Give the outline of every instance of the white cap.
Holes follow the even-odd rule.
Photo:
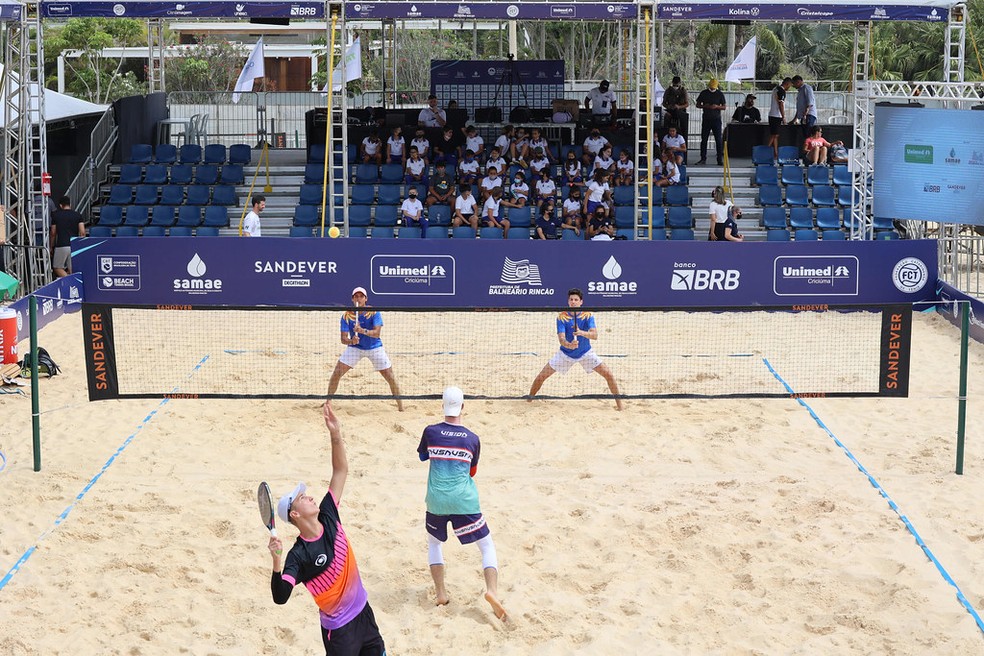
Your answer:
[[[452,386],[446,388],[443,393],[443,404],[444,416],[451,417],[456,417],[460,416],[464,399],[463,391],[459,387]]]
[[[277,515],[284,523],[290,523],[288,514],[288,510],[295,499],[306,491],[306,485],[301,481],[290,494],[280,497],[277,508]]]
[[[353,296],[361,292],[363,295],[368,296],[368,295],[365,288],[360,286],[355,288],[354,288],[351,295]]]

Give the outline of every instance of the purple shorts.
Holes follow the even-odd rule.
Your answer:
[[[490,530],[482,514],[450,515],[435,515],[428,512],[425,518],[426,531],[439,541],[444,542],[448,539],[447,524],[451,523],[455,535],[461,544],[468,544],[479,540],[489,535]]]

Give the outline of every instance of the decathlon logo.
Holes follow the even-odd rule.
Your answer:
[[[371,258],[371,290],[374,294],[387,295],[454,295],[456,282],[454,257],[449,255],[376,255]]]
[[[618,298],[627,295],[635,295],[638,291],[638,283],[635,281],[621,280],[623,270],[621,265],[614,256],[610,256],[602,268],[601,273],[605,280],[589,281],[587,285],[587,294]]]
[[[892,274],[892,280],[897,289],[905,293],[915,293],[921,290],[925,286],[929,279],[928,270],[925,264],[919,258],[909,257],[899,261],[894,268]]]
[[[173,291],[199,295],[222,291],[223,280],[216,278],[205,278],[208,269],[206,263],[196,252],[186,265],[187,278],[174,278],[173,283]]]
[[[671,280],[671,290],[684,291],[732,291],[738,288],[740,283],[740,271],[732,269],[725,270],[721,269],[698,269],[695,263],[683,263],[675,262]]]

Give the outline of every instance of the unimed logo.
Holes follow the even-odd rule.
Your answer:
[[[905,144],[904,149],[904,160],[906,163],[927,164],[933,164],[933,145],[927,145]]]
[[[455,258],[449,255],[374,255],[371,260],[371,289],[374,294],[384,295],[455,295]]]

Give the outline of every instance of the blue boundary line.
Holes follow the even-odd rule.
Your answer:
[[[88,482],[70,505],[57,517],[52,526],[41,533],[33,545],[26,550],[0,581],[0,592],[8,584],[13,577],[29,559],[43,540],[55,530],[68,516],[75,507],[123,452],[139,433],[158,413],[171,399],[164,398],[140,423],[103,465],[98,473]],[[206,355],[193,369],[188,378],[192,377],[205,363],[210,356]],[[176,387],[171,392],[175,392],[180,388]]]
[[[861,473],[867,477],[870,483],[887,502],[889,507],[894,511],[927,557],[935,566],[944,580],[956,590],[956,597],[959,602],[972,617],[980,630],[984,633],[984,621],[969,602],[960,588],[921,537],[911,522],[885,490],[852,453],[832,432],[820,418],[810,405],[800,398],[796,398],[797,403],[806,409],[817,424],[834,442],[856,466]],[[790,386],[773,367],[767,359],[763,358],[764,363],[772,374],[785,388],[791,394],[796,394]]]

